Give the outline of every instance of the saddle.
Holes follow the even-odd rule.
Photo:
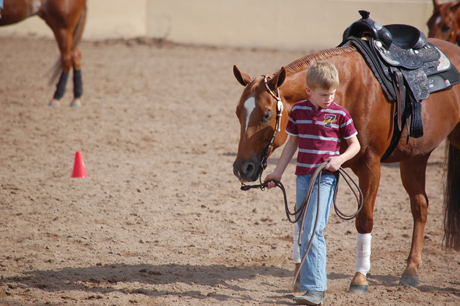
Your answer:
[[[428,97],[430,93],[450,88],[454,85],[460,83],[460,75],[456,68],[452,65],[446,55],[435,46],[427,41],[425,34],[413,26],[401,24],[396,24],[383,26],[369,18],[370,12],[362,10],[358,13],[363,17],[349,26],[343,33],[343,39],[339,47],[350,43],[358,49],[379,82],[387,99],[396,102],[395,130],[391,144],[387,151],[382,158],[382,160],[389,156],[398,144],[404,124],[408,127],[408,137],[417,138],[423,136],[423,125],[421,111],[421,102]]]

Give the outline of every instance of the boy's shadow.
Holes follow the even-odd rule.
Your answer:
[[[232,267],[221,265],[198,266],[174,264],[160,265],[139,264],[139,265],[111,264],[80,268],[64,268],[60,270],[53,270],[43,271],[39,270],[26,272],[27,276],[6,278],[0,279],[0,283],[16,283],[20,286],[30,287],[52,292],[56,291],[79,291],[92,292],[96,295],[118,291],[123,293],[144,294],[150,296],[178,295],[185,296],[192,296],[196,298],[211,298],[223,301],[239,299],[252,300],[246,293],[247,289],[231,284],[233,280],[253,279],[260,275],[280,277],[288,277],[292,275],[292,271],[275,267],[253,266]],[[190,285],[198,285],[206,287],[209,292],[199,291],[185,291],[157,290],[154,285],[174,284],[175,283],[182,283]],[[212,288],[221,288],[243,293],[237,296],[221,295],[213,292]],[[146,284],[145,288],[140,285],[137,289],[124,289],[115,285],[118,283],[129,283]],[[284,289],[277,289],[278,293],[289,295],[290,290]]]

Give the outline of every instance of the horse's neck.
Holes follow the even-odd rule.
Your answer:
[[[336,67],[339,72],[340,85],[336,93],[336,100],[342,102],[345,93],[345,89],[358,78],[361,79],[368,80],[368,82],[377,82],[371,70],[366,67],[368,67],[360,53],[356,49],[352,52],[349,52],[342,54],[333,55],[328,58],[320,60],[326,60],[332,62]],[[306,66],[300,71],[288,73],[284,82],[280,88],[280,92],[287,107],[289,112],[293,105],[299,101],[308,99],[309,97],[306,92],[306,82],[305,77],[309,66]],[[355,76],[352,78],[348,77],[351,75]]]
[[[293,74],[287,75],[284,84],[280,87],[280,91],[284,98],[285,103],[288,108],[288,113],[293,106],[293,105],[299,101],[307,99],[309,97],[307,94],[305,89],[306,85],[305,81],[306,69],[305,71],[301,71]]]
[[[367,66],[362,56],[356,48],[350,45],[344,45],[346,46],[326,50],[322,50],[295,61],[285,67],[287,72],[285,80],[279,89],[288,112],[296,102],[309,98],[306,92],[306,81],[305,79],[306,73],[311,63],[324,60],[332,62],[336,67],[339,72],[340,84],[336,94],[337,98],[342,98],[344,94],[344,90],[356,79],[372,80],[376,81],[370,69],[362,69]]]

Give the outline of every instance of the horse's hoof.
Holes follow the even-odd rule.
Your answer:
[[[52,107],[60,107],[60,104],[58,100],[53,99],[53,100],[50,101],[48,105]]]
[[[401,276],[400,280],[400,284],[414,287],[418,286],[419,282],[419,280],[417,276]]]
[[[358,294],[368,293],[369,291],[369,286],[368,284],[364,285],[356,284],[351,283],[349,288],[348,292]]]
[[[70,106],[76,108],[82,107],[81,106],[81,101],[79,99],[75,99],[71,104]]]

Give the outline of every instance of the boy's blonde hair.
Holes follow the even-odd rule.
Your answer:
[[[312,64],[309,68],[306,75],[306,83],[309,88],[313,90],[317,89],[334,90],[338,88],[339,84],[339,79],[338,72],[335,66],[331,62],[325,61],[319,61]]]

